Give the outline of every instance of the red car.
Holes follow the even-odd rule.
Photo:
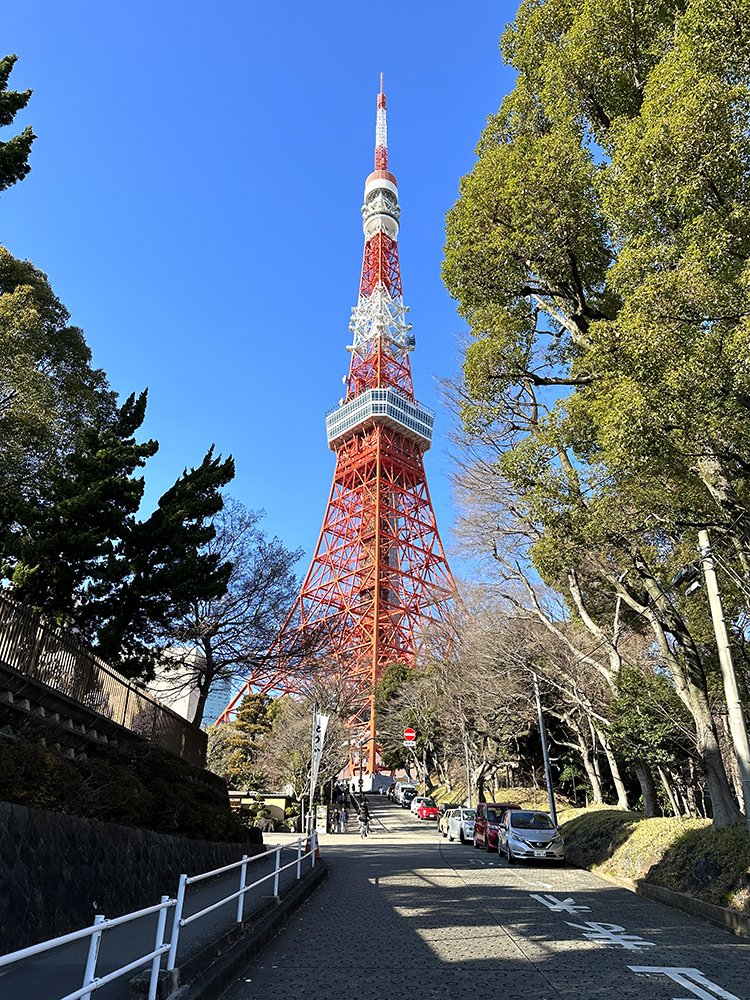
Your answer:
[[[434,800],[428,798],[423,801],[416,810],[416,815],[421,819],[437,820],[438,812],[438,807]]]
[[[473,844],[475,848],[483,847],[488,851],[496,851],[498,847],[498,825],[506,809],[516,809],[521,808],[515,804],[506,802],[486,802],[477,804],[475,816]]]

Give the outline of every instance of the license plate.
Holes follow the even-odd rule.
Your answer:
[[[537,857],[545,857],[546,855],[546,851],[544,850],[534,850],[534,856]]]

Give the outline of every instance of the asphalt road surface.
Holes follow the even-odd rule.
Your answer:
[[[323,838],[321,851],[330,869],[325,883],[224,995],[223,1000],[298,998],[318,1000],[355,996],[360,1000],[398,1000],[402,998],[471,998],[475,1000],[552,1000],[556,998],[639,998],[643,1000],[750,1000],[750,942],[573,868],[528,863],[510,866],[503,858],[439,838],[433,821],[421,821],[382,797],[369,798],[375,819],[371,836],[362,841],[356,833]]]

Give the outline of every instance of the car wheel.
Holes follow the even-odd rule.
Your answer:
[[[459,836],[460,843],[463,845],[466,843],[466,839],[463,832],[463,829],[460,829]]]
[[[488,853],[493,851],[493,849],[490,844],[489,838],[488,836],[485,842],[485,848]]]
[[[507,860],[510,865],[514,865],[518,863],[518,859],[514,856],[508,844],[506,851]]]

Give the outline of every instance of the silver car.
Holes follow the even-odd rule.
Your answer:
[[[447,824],[448,839],[452,841],[458,838],[463,845],[467,842],[473,842],[475,810],[470,808],[456,808],[450,812]]]
[[[564,839],[547,812],[532,810],[506,810],[498,829],[498,854],[506,856],[510,863],[522,860],[546,860],[563,862],[566,856]]]

